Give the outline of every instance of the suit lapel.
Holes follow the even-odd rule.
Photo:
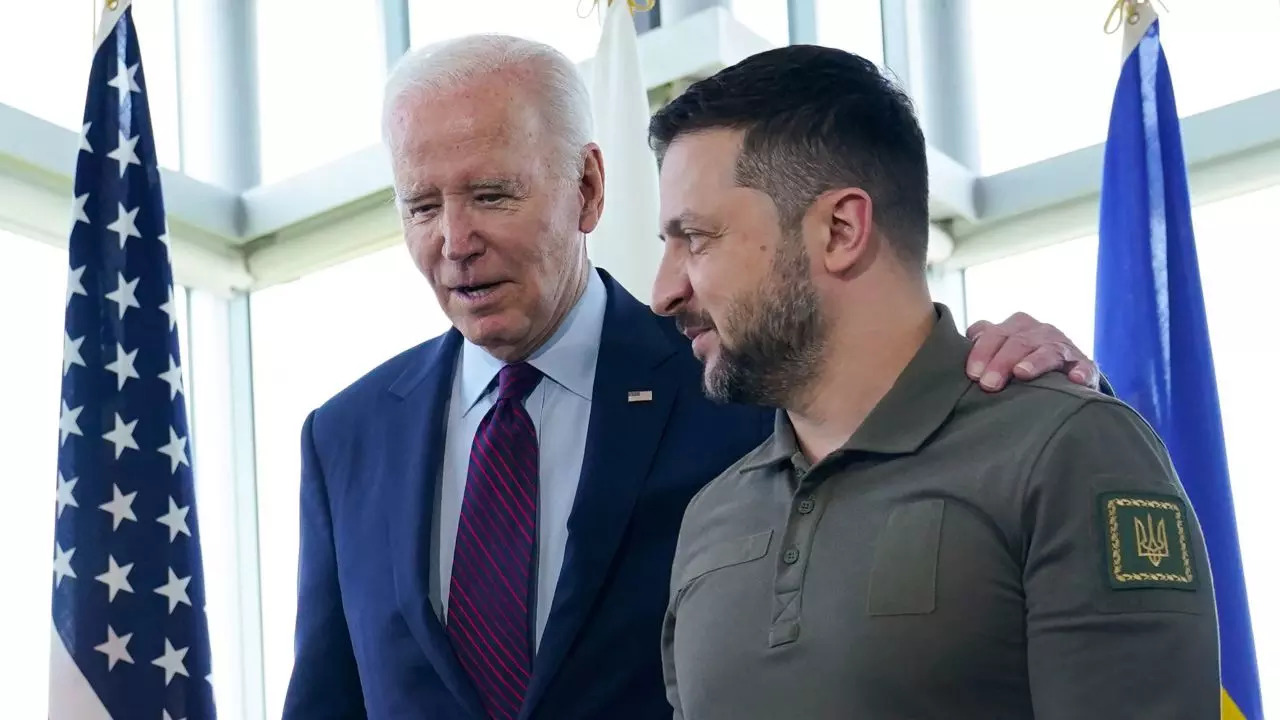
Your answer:
[[[677,350],[660,328],[653,314],[601,270],[609,295],[598,358],[591,413],[581,479],[569,520],[566,554],[550,615],[535,662],[521,718],[529,717],[559,669],[588,616],[619,547],[633,507],[644,484],[679,386],[676,378],[660,364]],[[629,392],[651,392],[650,399],[629,400]]]
[[[461,343],[461,335],[453,330],[440,341],[426,347],[422,361],[414,364],[388,389],[394,397],[387,419],[388,449],[382,481],[395,589],[399,607],[411,632],[443,682],[474,718],[486,716],[473,686],[462,669],[429,598],[430,573],[434,571],[434,560],[431,556],[432,520],[435,492],[443,456],[454,367]]]

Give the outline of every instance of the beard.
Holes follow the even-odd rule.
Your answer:
[[[776,256],[768,281],[733,305],[723,325],[734,333],[735,341],[730,344],[722,333],[718,357],[704,368],[704,392],[713,401],[783,408],[798,403],[818,373],[826,340],[826,328],[808,266],[808,260],[801,247],[799,238],[784,241]],[[709,316],[704,318],[703,326],[712,326]]]

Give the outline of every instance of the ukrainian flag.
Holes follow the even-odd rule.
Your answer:
[[[1160,43],[1158,18],[1149,1],[1123,3],[1125,34],[1123,64],[1114,98],[1106,147],[1101,199],[1097,283],[1095,349],[1098,363],[1119,395],[1150,422],[1168,446],[1174,464],[1202,526],[1211,565],[1219,618],[1224,720],[1259,720],[1263,719],[1258,675],[1212,358],[1191,219],[1188,184],[1170,72]]]

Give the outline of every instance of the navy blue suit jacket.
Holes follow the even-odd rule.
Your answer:
[[[301,530],[295,667],[285,702],[285,720],[320,720],[343,718],[484,720],[478,696],[461,669],[428,596],[432,511],[440,470],[453,371],[462,339],[453,329],[386,362],[312,412],[302,432]],[[701,393],[701,366],[672,322],[655,315],[601,270],[608,294],[583,470],[570,518],[566,555],[521,718],[547,720],[652,720],[671,717],[662,679],[659,645],[675,543],[685,506],[699,489],[772,433],[774,412],[759,408],[711,403]],[[651,402],[628,402],[628,391],[652,391]]]

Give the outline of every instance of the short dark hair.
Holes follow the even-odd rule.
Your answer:
[[[866,190],[875,204],[875,220],[904,261],[924,267],[928,236],[928,172],[924,137],[909,97],[867,59],[845,51],[813,45],[792,45],[756,54],[693,85],[654,115],[649,126],[650,143],[660,163],[671,143],[683,135],[709,129],[741,129],[746,131],[736,170],[738,184],[765,192],[776,202],[784,229],[793,229],[818,195],[831,189],[856,186]]]

